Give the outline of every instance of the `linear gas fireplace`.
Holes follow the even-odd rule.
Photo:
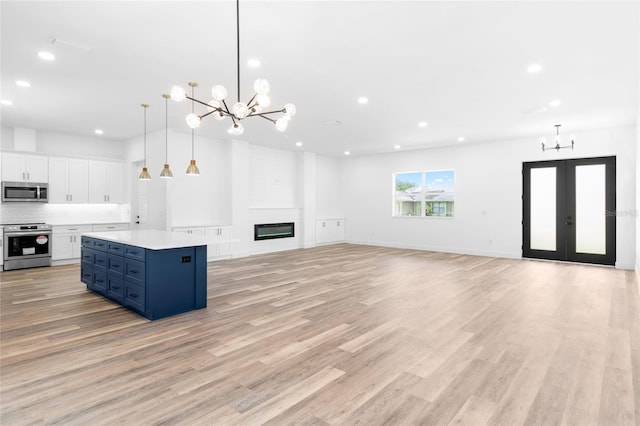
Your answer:
[[[262,240],[294,237],[294,222],[288,223],[257,224],[254,225],[254,241]]]

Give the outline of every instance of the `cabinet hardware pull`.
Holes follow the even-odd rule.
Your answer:
[[[115,264],[110,265],[114,268],[118,268],[121,266],[117,264]]]
[[[139,272],[136,270],[130,270],[131,273],[136,274]]]
[[[112,286],[112,289],[117,290],[121,287],[118,286]]]
[[[134,293],[130,294],[130,297],[135,298],[139,297],[138,296],[137,294],[132,294]]]

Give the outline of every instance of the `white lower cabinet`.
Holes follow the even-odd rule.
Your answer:
[[[0,227],[0,271],[2,270],[4,254],[4,246],[3,231]]]
[[[81,255],[81,234],[85,232],[92,232],[92,225],[69,225],[67,226],[52,226],[52,260],[79,259]]]
[[[103,224],[92,224],[92,231],[95,232],[118,231],[124,231],[129,230],[129,223],[107,223]]]
[[[208,260],[213,260],[226,258],[230,258],[233,252],[232,231],[232,226],[220,226],[218,227],[205,227],[205,235],[208,241],[207,250],[207,256]]]
[[[342,242],[345,240],[344,219],[328,219],[324,220],[316,220],[316,244],[326,244]]]
[[[56,225],[52,227],[52,260],[79,260],[81,256],[81,234],[88,232],[120,231],[129,229],[129,223],[109,223],[107,224],[94,224],[72,225]]]
[[[193,235],[205,235],[205,228],[203,227],[174,227],[173,229],[172,227],[172,232],[179,232],[188,234]]]
[[[180,232],[192,235],[204,236],[207,241],[207,260],[211,261],[229,258],[232,256],[233,249],[232,242],[232,226],[206,226],[204,227],[176,227],[172,228],[172,232]]]

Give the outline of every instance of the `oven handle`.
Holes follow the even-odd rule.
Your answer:
[[[5,231],[4,236],[8,238],[13,237],[29,236],[36,235],[46,235],[50,237],[51,235],[51,231],[45,231],[43,232],[6,232]]]

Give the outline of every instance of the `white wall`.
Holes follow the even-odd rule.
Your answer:
[[[136,209],[136,203],[140,211],[148,213],[147,228],[166,229],[179,226],[204,226],[227,225],[231,224],[231,181],[228,160],[229,144],[209,138],[195,135],[194,156],[200,172],[200,176],[187,176],[185,173],[191,159],[191,134],[168,131],[168,161],[174,177],[170,179],[161,179],[159,176],[165,162],[165,132],[163,130],[147,134],[147,167],[152,177],[151,181],[141,182],[136,179],[142,168],[136,166],[130,185],[137,187],[138,191],[133,191],[132,210]],[[144,137],[137,137],[127,142],[127,160],[131,163],[141,163],[144,157]]]
[[[253,227],[257,224],[271,223],[294,222],[296,230],[294,238],[254,241],[250,245],[250,254],[255,254],[300,248],[302,239],[300,237],[301,221],[299,193],[302,178],[299,165],[302,159],[295,151],[273,149],[260,146],[251,145],[249,151],[250,155],[249,162],[249,190],[250,202],[249,215],[253,238]]]
[[[635,181],[636,145],[635,127],[625,127],[576,134],[576,150],[570,150],[541,152],[539,142],[533,138],[481,144],[470,144],[373,156],[347,158],[342,160],[340,178],[347,224],[346,231],[347,241],[355,243],[515,258],[521,257],[522,233],[522,162],[600,156],[617,156],[617,209],[620,214],[617,221],[617,268],[633,269],[635,264],[635,217],[630,213],[635,212],[636,185]],[[392,175],[395,171],[454,169],[456,173],[455,218],[392,218]]]
[[[339,159],[317,156],[316,161],[316,219],[325,219],[342,218],[344,214],[343,209],[343,205],[341,197],[340,163]]]

